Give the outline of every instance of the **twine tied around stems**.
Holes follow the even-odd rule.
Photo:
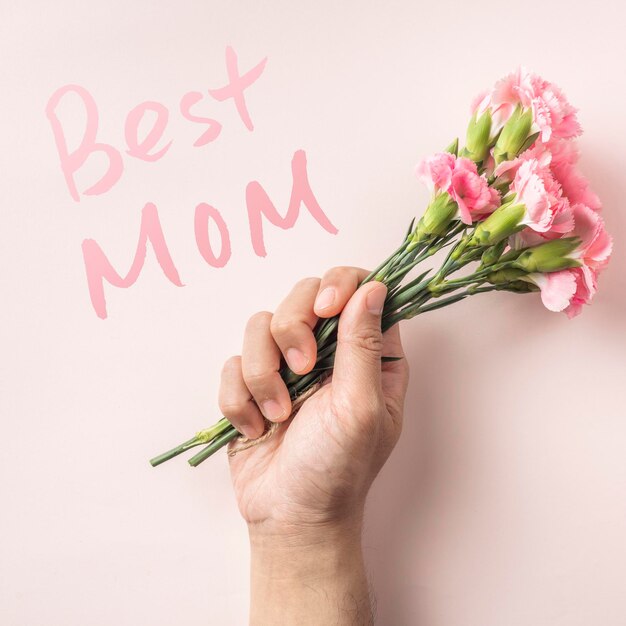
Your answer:
[[[250,448],[258,445],[271,438],[278,430],[283,422],[271,422],[266,419],[265,424],[266,427],[264,433],[259,437],[255,439],[250,439],[242,435],[233,442],[233,447],[227,451],[228,457],[233,457],[238,453]],[[322,387],[326,377],[324,376],[302,393],[295,397],[292,402],[292,410],[288,418],[291,419],[297,414],[304,402]]]

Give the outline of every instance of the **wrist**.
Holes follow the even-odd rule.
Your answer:
[[[315,550],[322,544],[330,544],[341,545],[361,537],[363,514],[362,510],[358,509],[352,512],[350,516],[334,519],[326,519],[322,521],[311,521],[311,516],[302,515],[303,519],[296,522],[290,521],[267,520],[247,524],[249,537],[252,550],[279,552],[286,550],[290,552],[294,550]]]
[[[363,564],[361,540],[361,516],[339,523],[311,526],[289,526],[273,527],[253,526],[249,528],[251,551],[251,624],[281,623],[320,624],[332,623],[343,624],[369,624],[371,620],[371,608],[368,585]],[[327,600],[320,606],[319,597],[323,597]]]
[[[253,567],[266,569],[266,575],[284,578],[291,576],[310,578],[325,575],[331,575],[339,569],[347,556],[353,558],[361,553],[362,519],[359,517],[330,524],[317,525],[275,525],[255,524],[248,527]]]

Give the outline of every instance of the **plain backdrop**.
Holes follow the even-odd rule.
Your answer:
[[[420,213],[427,196],[412,175],[417,160],[463,134],[472,97],[521,63],[560,85],[580,111],[584,171],[603,200],[606,222],[615,239],[615,252],[594,305],[573,321],[545,310],[536,296],[485,295],[402,326],[412,373],[403,437],[368,498],[365,550],[382,626],[620,626],[626,623],[626,334],[624,159],[626,94],[623,4],[619,2],[348,2],[89,1],[23,2],[0,0],[0,469],[0,621],[7,626],[245,625],[248,611],[248,550],[246,529],[236,510],[224,453],[192,471],[183,458],[153,470],[146,460],[217,419],[216,395],[222,361],[239,351],[244,323],[255,310],[274,308],[296,280],[340,264],[373,266],[397,246],[412,215]],[[151,164],[124,155],[124,176],[107,194],[72,200],[64,181],[45,107],[54,90],[70,82],[84,86],[96,100],[100,116],[99,139],[124,150],[124,119],[143,100],[161,101],[171,112],[164,139],[174,141],[164,158]],[[168,283],[149,248],[144,271],[131,289],[104,286],[110,317],[99,320],[89,301],[81,250],[84,238],[95,238],[120,273],[128,271],[136,248],[141,208],[154,201],[184,288]],[[298,149],[306,150],[311,186],[339,234],[325,233],[305,210],[291,231],[266,226],[267,257],[256,257],[250,244],[245,203],[246,183],[257,179],[283,212],[291,189],[290,161]],[[265,72],[246,94],[255,132],[245,129],[231,102],[201,101],[196,111],[218,119],[224,127],[217,141],[197,149],[192,145],[202,129],[182,119],[177,106],[183,94],[225,84],[225,46],[235,48],[243,72],[268,56]],[[198,255],[193,234],[194,207],[203,201],[220,209],[232,237],[232,258],[223,269],[212,268]],[[77,99],[60,107],[70,145],[78,143],[85,120]],[[105,163],[96,156],[76,176],[81,190],[96,179]]]

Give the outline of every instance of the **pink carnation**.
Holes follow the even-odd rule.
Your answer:
[[[516,201],[524,204],[526,213],[522,223],[534,231],[541,233],[551,231],[557,233],[563,233],[569,231],[574,226],[568,200],[562,194],[561,188],[546,164],[536,159],[523,160],[517,169],[509,191],[516,193]]]
[[[416,169],[416,174],[432,193],[447,192],[458,203],[460,220],[468,225],[477,220],[483,219],[494,211],[500,205],[500,197],[498,191],[490,187],[484,175],[479,175],[476,164],[468,158],[458,157],[448,153],[437,153],[419,162]]]
[[[555,85],[521,67],[498,81],[491,90],[478,97],[472,105],[472,112],[479,114],[489,110],[493,118],[494,128],[498,129],[504,125],[518,105],[532,109],[534,124],[541,133],[540,140],[545,143],[553,137],[562,138],[571,138],[580,134],[581,129],[576,116],[576,109],[571,106],[560,89]]]
[[[478,174],[476,164],[471,160],[464,158],[457,158],[452,176],[450,194],[458,204],[461,221],[468,225],[475,221],[483,219],[493,212],[500,205],[500,197],[497,191],[488,185],[486,178]]]
[[[565,312],[570,319],[578,315],[582,310],[582,306],[590,303],[597,290],[597,280],[598,272],[584,266],[580,268],[576,268],[567,271],[574,277],[576,287],[570,298],[568,305]]]
[[[416,167],[415,173],[419,180],[423,182],[429,190],[434,193],[441,191],[447,191],[450,187],[456,159],[454,155],[445,152],[441,152],[425,158],[420,161]]]
[[[590,303],[597,290],[597,280],[598,272],[586,266],[544,274],[533,274],[527,277],[539,287],[542,301],[547,309],[554,312],[565,312],[570,319],[578,315],[581,311],[583,305]]]
[[[578,169],[576,165],[579,158],[579,152],[575,142],[563,140],[549,142],[547,148],[552,156],[551,169],[555,177],[561,185],[564,193],[572,204],[581,203],[596,211],[601,210],[601,203],[597,195],[591,190],[589,182]]]
[[[577,289],[577,279],[572,269],[548,273],[538,273],[529,275],[528,279],[537,285],[540,289],[540,293],[543,304],[549,310],[555,312],[563,311],[570,306],[571,301]]]
[[[575,142],[570,140],[555,140],[545,144],[537,143],[531,148],[523,152],[518,158],[500,163],[494,170],[494,174],[502,182],[511,181],[523,162],[536,159],[543,168],[548,167],[553,178],[559,183],[563,194],[571,204],[581,203],[596,211],[601,210],[601,203],[597,195],[593,192],[587,179],[578,169],[576,165],[579,157],[579,152]]]
[[[564,235],[569,237],[575,236],[580,238],[580,246],[570,255],[581,263],[580,267],[544,274],[531,274],[527,277],[540,288],[542,301],[550,311],[565,311],[570,318],[579,314],[584,304],[589,304],[596,292],[598,275],[606,267],[612,252],[612,241],[599,214],[584,204],[574,204],[571,209],[576,224],[571,231]],[[520,239],[516,239],[519,246]],[[530,242],[526,239],[526,246]]]
[[[575,236],[580,238],[581,242],[576,252],[576,258],[586,266],[598,271],[606,266],[612,252],[612,240],[606,229],[603,221],[600,215],[585,205],[580,203],[572,206],[572,210],[575,223],[574,228],[565,236]]]

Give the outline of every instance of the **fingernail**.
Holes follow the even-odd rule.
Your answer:
[[[291,348],[286,351],[286,359],[289,366],[291,370],[297,373],[305,369],[309,362],[309,358],[302,352],[298,349],[294,348]]]
[[[317,310],[323,310],[329,307],[334,303],[335,299],[335,289],[332,287],[327,287],[319,293],[315,301],[314,308]]]
[[[368,311],[372,314],[376,315],[380,315],[382,312],[385,300],[387,293],[387,289],[380,287],[375,288],[377,289],[373,289],[366,295],[366,304]]]
[[[276,421],[285,415],[285,409],[275,400],[272,399],[264,401],[261,405],[261,410],[263,414],[268,420],[272,421]]]

